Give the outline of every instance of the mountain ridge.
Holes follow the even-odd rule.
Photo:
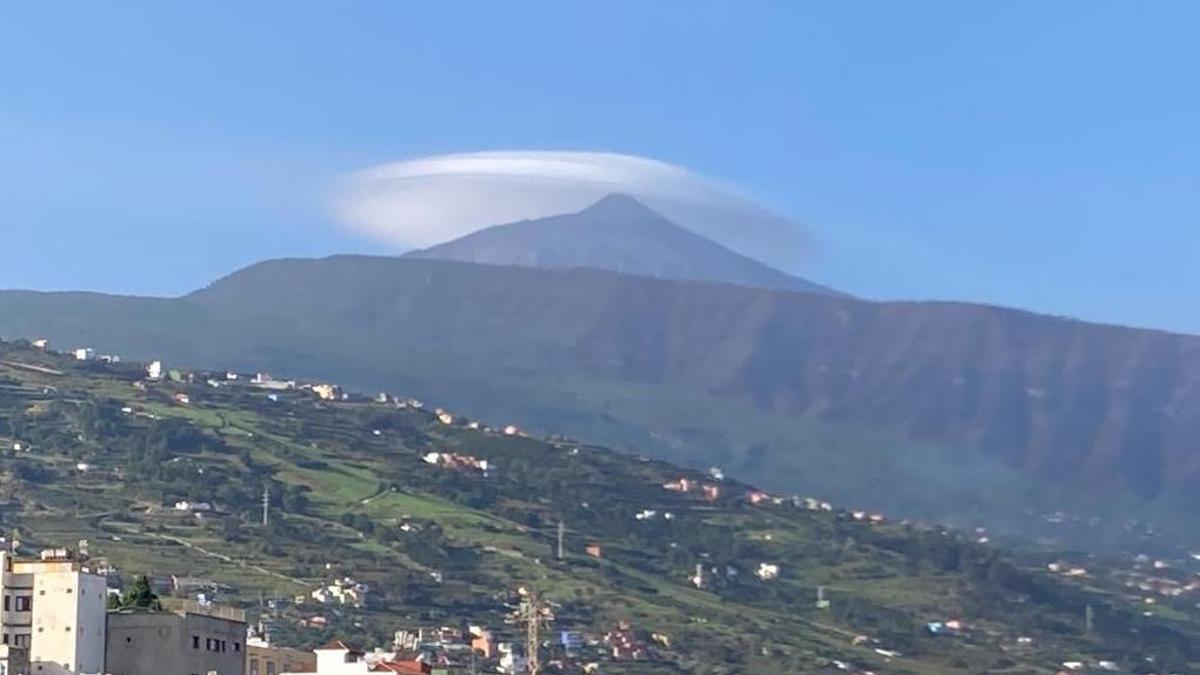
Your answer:
[[[365,388],[425,392],[435,400],[486,416],[501,416],[531,427],[651,450],[665,458],[695,466],[723,465],[773,489],[821,489],[840,500],[857,497],[896,511],[918,510],[932,516],[1011,512],[1014,507],[1054,510],[1054,504],[1105,508],[1114,516],[1138,512],[1128,505],[1177,503],[1200,481],[1200,458],[1187,440],[1200,431],[1200,340],[1190,336],[1090,323],[1002,308],[951,303],[874,303],[851,298],[713,283],[660,280],[589,269],[554,270],[413,259],[340,256],[322,259],[265,261],[235,273],[177,300],[0,293],[0,331],[189,365],[219,364],[333,379]],[[955,497],[930,501],[929,493]]]

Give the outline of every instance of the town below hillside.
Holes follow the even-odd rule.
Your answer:
[[[136,363],[78,345],[0,341],[0,525],[4,534],[3,664],[13,672],[109,672],[115,675],[210,671],[221,675],[410,673],[915,673],[1200,672],[1200,553],[1181,548],[1101,556],[1001,538],[984,529],[958,531],[812,495],[778,493],[739,481],[720,466],[698,471],[561,437],[534,437],[509,420],[475,420],[468,412],[427,407],[415,392],[358,394],[330,382],[287,378],[283,373],[183,369],[166,362]]]

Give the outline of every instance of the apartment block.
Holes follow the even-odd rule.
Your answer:
[[[80,561],[65,549],[43,551],[40,559],[24,560],[0,551],[0,590],[4,610],[0,614],[0,639],[4,644],[27,652],[30,675],[96,675],[104,672],[107,587],[105,577],[87,572]]]

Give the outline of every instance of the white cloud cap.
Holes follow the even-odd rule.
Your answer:
[[[762,208],[730,186],[672,164],[637,156],[592,152],[508,151],[441,155],[379,165],[350,175],[338,191],[335,207],[340,220],[353,231],[401,250],[429,247],[492,225],[579,211],[608,194],[621,193],[633,196],[678,224],[734,250],[787,271],[795,271],[811,249],[811,240],[804,226]]]

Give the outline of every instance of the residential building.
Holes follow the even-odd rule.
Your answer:
[[[4,644],[28,651],[31,672],[37,675],[98,674],[104,671],[106,580],[101,576],[87,572],[71,552],[64,549],[45,550],[38,560],[22,560],[0,551],[0,585],[3,595],[3,613],[0,617],[0,638]]]
[[[312,652],[304,651],[258,643],[249,643],[246,648],[246,675],[280,675],[284,673],[305,672],[314,672],[317,667],[316,655]]]
[[[286,675],[357,675],[369,673],[371,669],[365,657],[365,652],[356,646],[340,640],[336,640],[314,651],[316,664],[315,670],[289,671]]]
[[[323,383],[313,385],[311,389],[313,393],[323,400],[340,400],[342,396],[341,388],[336,385]]]
[[[245,646],[246,625],[244,612],[230,608],[205,606],[189,603],[173,611],[120,610],[108,614],[107,672],[112,675],[244,675],[247,663]]]

